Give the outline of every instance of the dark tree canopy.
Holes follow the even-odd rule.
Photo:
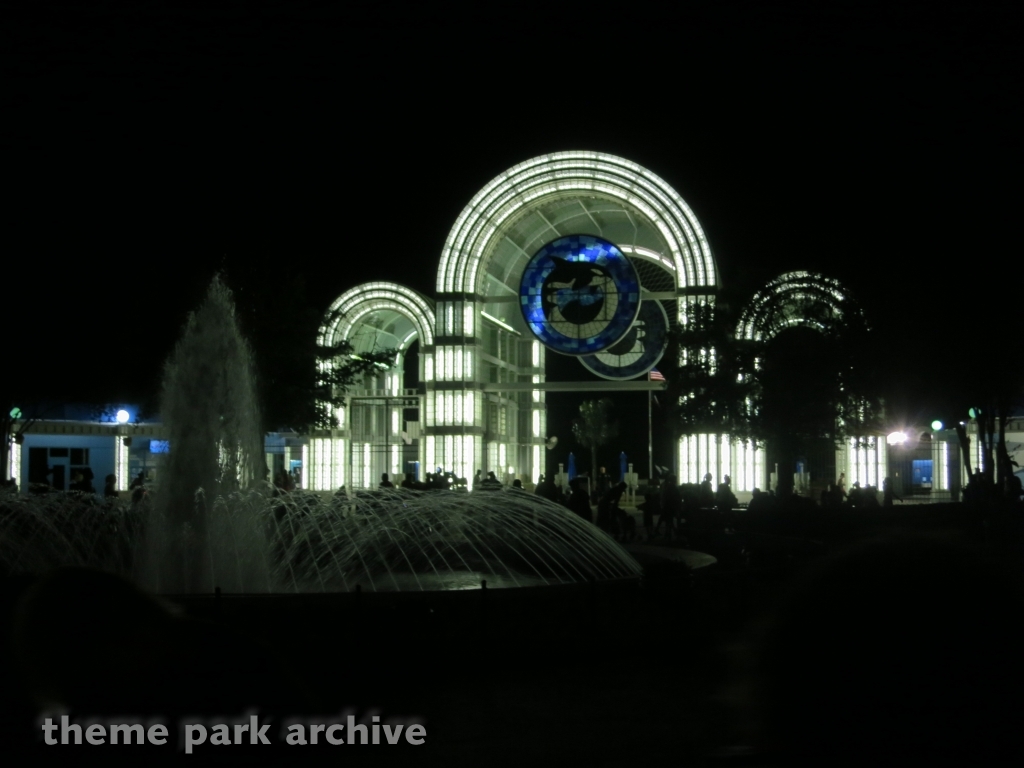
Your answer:
[[[579,415],[573,422],[572,426],[574,438],[578,444],[589,450],[591,458],[591,478],[597,478],[597,452],[599,448],[607,444],[618,435],[618,423],[612,420],[611,415],[613,404],[609,398],[603,398],[598,400],[587,400],[579,405]]]

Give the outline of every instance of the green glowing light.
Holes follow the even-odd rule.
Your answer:
[[[22,415],[22,410],[18,407],[13,407],[10,412],[10,418],[15,419],[20,419]]]
[[[969,409],[968,414],[971,419],[976,418],[980,412],[980,411],[972,407],[972,408]]]
[[[931,424],[931,428],[936,431],[942,430],[944,425],[942,421],[935,419]]]

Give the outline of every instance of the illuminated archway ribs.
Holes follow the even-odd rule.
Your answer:
[[[487,259],[512,222],[526,210],[558,197],[588,194],[616,201],[641,213],[656,227],[668,246],[667,256],[675,266],[678,288],[706,287],[713,290],[719,280],[713,256],[703,230],[692,210],[664,180],[639,165],[615,156],[596,152],[561,152],[537,157],[515,166],[489,182],[471,201],[459,216],[446,241],[439,266],[436,289],[439,294],[482,294]]]
[[[853,304],[846,290],[839,281],[819,274],[806,272],[789,272],[774,279],[758,292],[743,311],[737,324],[736,337],[748,341],[768,341],[785,329],[797,326],[810,327],[824,332],[851,312],[861,315],[861,310]]]

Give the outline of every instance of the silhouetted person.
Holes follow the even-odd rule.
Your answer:
[[[502,488],[502,484],[497,478],[493,471],[488,471],[486,478],[478,485],[481,490],[494,490]]]
[[[593,515],[588,495],[579,477],[570,480],[570,484],[571,493],[567,501],[568,508],[588,522],[593,522]]]
[[[512,488],[520,490],[524,490],[522,482],[520,478],[515,478],[512,484]]]
[[[607,494],[612,486],[610,475],[607,472],[606,467],[600,467],[598,475],[596,479],[596,492],[599,498]]]
[[[890,508],[894,506],[893,501],[894,497],[902,502],[902,498],[895,494],[892,478],[886,477],[883,481],[883,506]]]
[[[616,536],[619,531],[618,502],[625,490],[625,483],[620,483],[610,488],[601,498],[598,503],[596,525],[603,530]]]
[[[406,473],[400,485],[402,488],[411,489],[415,489],[415,482],[412,473]]]
[[[116,474],[109,474],[105,477],[104,496],[106,498],[116,498],[118,495],[118,491],[116,487]]]
[[[846,484],[845,472],[841,472],[835,484],[835,489],[839,498],[840,502],[847,497]]]
[[[859,481],[855,481],[848,495],[848,499],[850,506],[855,507],[863,506],[864,503],[863,494]]]
[[[652,479],[645,496],[644,502],[637,506],[643,512],[643,521],[646,537],[649,540],[654,537],[655,527],[654,519],[656,515],[660,515],[660,492],[657,479]]]
[[[95,477],[94,473],[90,467],[84,467],[81,473],[80,490],[85,493],[95,494],[95,489],[93,482]]]
[[[395,488],[394,484],[390,481],[388,473],[382,473],[381,480],[378,487],[382,489],[387,488]]]
[[[729,512],[737,505],[738,501],[731,489],[731,479],[729,475],[725,475],[723,483],[719,484],[716,494],[716,505],[720,512]]]
[[[549,480],[545,474],[539,476],[539,481],[535,490],[536,495],[538,495],[549,500],[558,502],[559,498],[558,490],[553,481]]]
[[[666,535],[671,539],[675,537],[682,508],[682,499],[675,475],[671,474],[666,477],[660,489],[660,517],[658,521],[656,530],[660,530],[664,522],[666,530]]]
[[[747,510],[748,514],[754,515],[765,512],[771,509],[773,500],[771,496],[763,491],[759,488],[755,487],[752,491],[752,498],[748,505]]]
[[[144,487],[145,483],[145,475],[144,471],[140,471],[138,475],[132,482],[129,487],[129,490],[133,490]]]
[[[712,473],[706,473],[703,480],[700,484],[700,506],[703,508],[709,508],[714,506],[713,477]]]
[[[482,476],[482,469],[478,469],[474,477],[472,485],[473,489],[477,488],[482,481],[483,477]]]

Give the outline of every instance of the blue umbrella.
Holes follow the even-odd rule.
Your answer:
[[[621,452],[619,457],[620,467],[620,482],[625,481],[625,476],[627,472],[627,457],[625,452]]]
[[[573,480],[576,476],[576,472],[575,459],[574,455],[571,451],[568,458],[568,467],[567,472],[569,480]]]

